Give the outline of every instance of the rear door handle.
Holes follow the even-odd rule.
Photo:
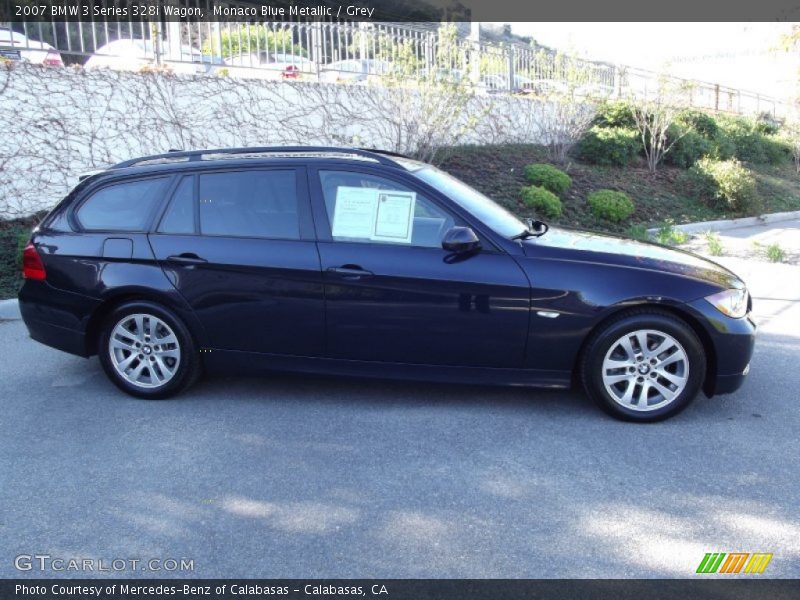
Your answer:
[[[172,255],[167,257],[167,261],[181,264],[192,265],[204,264],[207,263],[207,260],[200,257],[194,253],[182,253],[178,255]]]
[[[331,267],[327,269],[327,273],[332,273],[340,276],[345,279],[356,280],[365,277],[373,276],[373,273],[364,269],[357,265],[345,265],[340,267]]]

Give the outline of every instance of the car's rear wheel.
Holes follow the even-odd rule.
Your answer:
[[[117,307],[107,318],[102,332],[98,352],[103,368],[108,376],[120,389],[134,396],[149,399],[162,399],[175,395],[193,383],[200,374],[200,360],[190,333],[180,319],[169,310],[157,304],[148,302],[130,302]]]
[[[671,417],[685,408],[697,396],[705,376],[706,360],[702,344],[690,326],[672,314],[653,309],[636,309],[618,316],[592,335],[582,356],[581,375],[585,391],[604,411],[620,419],[643,422],[656,421]]]

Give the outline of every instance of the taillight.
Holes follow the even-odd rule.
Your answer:
[[[61,57],[59,53],[52,50],[47,52],[47,54],[42,63],[47,66],[63,66],[63,62]]]
[[[44,266],[38,252],[33,244],[29,243],[24,249],[22,258],[23,270],[22,274],[25,279],[40,280],[46,280],[46,274]]]

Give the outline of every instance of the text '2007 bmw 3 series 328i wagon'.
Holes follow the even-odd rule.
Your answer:
[[[110,379],[122,390],[143,398],[167,398],[188,387],[204,372],[287,370],[379,377],[563,388],[577,381],[595,402],[614,417],[651,422],[675,415],[702,390],[709,396],[736,391],[747,375],[755,337],[750,296],[742,281],[725,268],[695,255],[654,244],[553,228],[538,221],[523,222],[466,184],[431,166],[389,153],[346,148],[281,147],[174,152],[127,161],[84,179],[36,228],[23,254],[24,284],[18,297],[24,320],[34,340],[84,357],[97,355]]]

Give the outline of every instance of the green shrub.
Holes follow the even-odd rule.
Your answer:
[[[629,226],[626,231],[626,236],[633,239],[644,241],[648,241],[649,238],[646,225],[640,224],[635,224]]]
[[[674,222],[672,219],[668,219],[660,226],[656,235],[656,241],[660,244],[674,246],[685,244],[689,239],[689,235],[682,231],[674,228]]]
[[[632,129],[619,127],[603,128],[595,126],[586,133],[579,143],[577,149],[578,157],[583,161],[599,165],[626,166],[633,161],[641,149],[641,139],[638,131]]]
[[[791,148],[771,132],[775,129],[759,121],[744,117],[721,116],[718,120],[722,139],[726,139],[733,147],[732,155],[742,161],[750,162],[758,164],[780,164],[791,158]],[[724,155],[719,153],[718,157],[722,159]]]
[[[705,233],[705,237],[708,247],[708,252],[713,256],[721,256],[723,252],[723,248],[718,234],[714,232],[709,231]]]
[[[754,119],[754,131],[767,135],[775,135],[780,131],[781,122],[777,120],[768,112],[762,112]]]
[[[735,157],[736,153],[736,146],[734,142],[721,127],[711,141],[711,148],[709,154],[709,156],[718,160],[727,160]]]
[[[674,125],[668,129],[668,146],[677,138],[674,144],[664,156],[664,162],[678,167],[687,168],[692,166],[701,158],[711,152],[712,148],[712,142],[693,130],[686,131],[678,125]]]
[[[633,109],[629,103],[621,101],[613,101],[602,104],[599,108],[592,124],[600,128],[615,128],[619,127],[626,128],[635,128],[636,126]]]
[[[528,182],[535,186],[540,186],[558,195],[563,194],[572,184],[572,180],[567,174],[553,166],[548,164],[531,164],[524,167],[524,174]]]
[[[691,129],[704,138],[710,141],[715,139],[719,131],[719,127],[714,117],[704,112],[696,110],[686,110],[680,114],[676,122],[680,126]]]
[[[622,222],[633,214],[635,208],[633,202],[625,193],[611,190],[599,190],[589,194],[587,200],[594,214],[599,217],[616,222]]]
[[[736,213],[754,213],[760,209],[760,199],[757,194],[755,179],[749,170],[736,159],[720,161],[709,158],[703,158],[691,169],[702,190],[726,208]]]
[[[775,135],[764,135],[762,141],[762,146],[766,162],[772,165],[777,165],[784,164],[792,160],[793,153],[791,145],[786,141]]]
[[[767,247],[766,252],[767,259],[771,262],[783,262],[785,259],[785,252],[781,246],[777,243],[773,243]]]
[[[266,51],[290,54],[301,56],[307,56],[307,51],[300,45],[294,43],[292,31],[288,29],[282,30],[275,30],[266,25],[256,24],[245,24],[232,29],[225,29],[219,34],[219,38],[210,38],[203,43],[201,50],[204,55],[211,55],[221,50],[223,57],[235,56],[241,53],[255,53],[259,51]],[[219,48],[214,49],[218,42]]]
[[[522,199],[526,206],[547,217],[554,218],[560,217],[563,209],[561,200],[554,194],[543,187],[537,186],[527,186],[522,189]]]
[[[732,144],[734,148],[734,156],[740,160],[757,163],[762,163],[766,162],[766,157],[761,143],[763,135],[755,131],[751,120],[744,117],[736,117],[726,116],[720,118],[719,124],[725,136]]]

